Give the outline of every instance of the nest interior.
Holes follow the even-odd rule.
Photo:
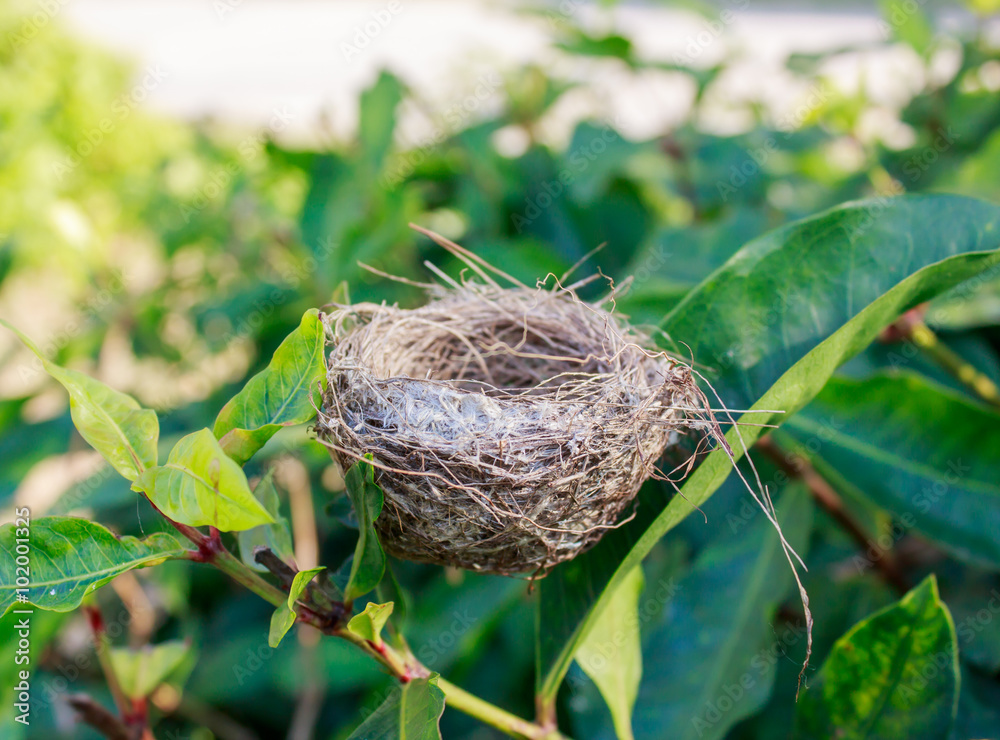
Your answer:
[[[658,472],[654,464],[682,431],[704,426],[711,414],[686,365],[652,349],[651,338],[600,307],[583,302],[567,288],[501,287],[491,282],[468,281],[435,288],[428,303],[414,310],[370,303],[338,307],[325,317],[329,337],[328,385],[317,424],[317,434],[344,469],[370,453],[384,497],[384,508],[376,524],[385,549],[398,557],[502,574],[541,573],[593,545],[606,530],[621,523],[642,482]]]

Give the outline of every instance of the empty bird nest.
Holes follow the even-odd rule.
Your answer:
[[[656,349],[651,337],[602,307],[614,302],[585,303],[574,292],[587,280],[568,287],[551,277],[533,289],[522,285],[450,242],[443,242],[472,268],[457,282],[438,272],[442,284],[424,285],[430,301],[415,310],[375,304],[337,305],[325,317],[329,341],[328,382],[316,430],[343,469],[369,455],[385,500],[376,524],[383,546],[397,557],[494,573],[539,575],[596,543],[607,530],[628,521],[639,486],[652,475],[669,480],[683,474],[684,466],[665,473],[656,466],[664,451],[691,429],[718,440],[718,424],[688,365]]]

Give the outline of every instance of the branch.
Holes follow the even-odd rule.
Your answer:
[[[132,703],[125,694],[121,687],[111,662],[110,651],[110,642],[108,638],[102,613],[94,603],[84,603],[82,607],[91,631],[92,638],[99,664],[103,673],[111,695],[122,719],[127,722],[132,713]]]
[[[67,697],[67,702],[78,714],[80,721],[90,726],[109,740],[136,740],[120,719],[86,694],[72,694]]]
[[[883,332],[883,341],[902,340],[909,340],[942,368],[983,401],[1000,409],[1000,389],[993,381],[965,359],[942,342],[938,336],[921,319],[921,310],[915,309],[906,313]]]
[[[794,463],[788,453],[777,444],[769,434],[759,439],[756,446],[790,477],[800,479],[808,488],[813,497],[865,552],[875,546],[861,525],[856,522],[844,505],[842,498],[830,484],[813,466],[806,458],[800,456],[796,459],[798,464]],[[873,560],[872,564],[892,586],[902,593],[908,592],[910,587],[897,562],[894,553],[887,550],[878,558]]]
[[[392,675],[404,684],[415,678],[428,677],[431,672],[416,659],[408,649],[403,654],[384,642],[375,644],[346,629],[347,613],[344,603],[330,600],[322,589],[309,588],[304,595],[304,604],[297,608],[297,620],[316,628],[325,634],[342,638],[354,644],[374,658]],[[181,524],[165,517],[179,531],[199,548],[188,555],[187,559],[211,564],[275,606],[287,603],[287,594],[262,578],[229,552],[217,537],[211,537],[190,526]],[[461,689],[441,678],[438,682],[450,705],[514,737],[529,740],[566,740],[554,729],[524,720]],[[275,574],[286,588],[296,571],[266,548],[257,548],[254,553],[256,561]]]
[[[527,721],[473,695],[441,677],[438,681],[438,685],[446,695],[446,706],[457,709],[513,737],[535,740],[566,740],[557,730]]]
[[[343,603],[336,602],[332,613],[316,602],[308,590],[306,595],[309,605],[299,612],[299,620],[316,626],[317,621],[328,626],[321,631],[353,643],[384,666],[389,673],[404,683],[414,679],[429,676],[431,671],[419,662],[408,649],[397,650],[384,641],[377,645],[344,628],[348,616]],[[536,740],[555,740],[562,737],[553,727],[545,726],[527,721],[469,693],[440,677],[438,684],[446,696],[448,706],[463,712],[514,737]],[[296,571],[267,548],[259,547],[254,550],[255,561],[267,568],[287,587],[294,578]]]

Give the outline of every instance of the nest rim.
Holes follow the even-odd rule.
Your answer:
[[[375,523],[386,551],[398,557],[498,574],[538,577],[593,546],[604,533],[634,517],[637,491],[647,477],[676,481],[656,467],[657,459],[685,433],[712,425],[711,410],[688,365],[655,347],[651,337],[599,305],[586,303],[557,280],[551,289],[542,281],[533,289],[468,278],[442,286],[430,286],[430,302],[410,310],[384,304],[335,305],[324,317],[328,338],[328,382],[315,431],[343,470],[369,454],[384,496],[384,510]],[[421,340],[413,330],[415,324],[431,334]]]

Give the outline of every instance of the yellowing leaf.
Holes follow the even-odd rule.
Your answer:
[[[193,526],[210,525],[222,531],[240,531],[264,524],[274,523],[274,518],[254,496],[241,467],[225,454],[218,442],[207,428],[181,438],[171,451],[166,464],[146,471],[132,486],[146,492],[152,502],[167,516],[176,521]]]
[[[378,646],[382,646],[381,632],[393,611],[394,603],[390,602],[383,604],[377,604],[370,601],[363,612],[352,617],[347,626],[348,630]]]
[[[158,419],[154,411],[142,408],[134,398],[111,388],[97,380],[77,371],[66,369],[47,360],[36,345],[22,333],[1,319],[0,324],[13,331],[38,358],[46,372],[64,386],[70,395],[70,406],[72,419],[81,436],[113,466],[126,479],[133,481],[147,469],[157,464]]]

